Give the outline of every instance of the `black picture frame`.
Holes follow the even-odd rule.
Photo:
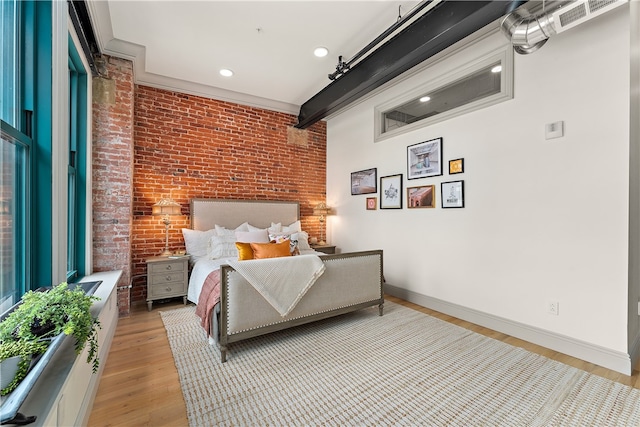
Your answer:
[[[402,183],[402,174],[397,174],[385,176],[380,178],[380,209],[402,209],[402,196],[403,192]]]
[[[455,159],[449,160],[449,174],[452,175],[462,173],[464,173],[464,158],[458,158],[460,159]]]
[[[371,168],[363,170],[354,172],[351,173],[351,195],[372,194],[377,193],[377,168]]]
[[[443,174],[443,166],[442,168],[443,158],[442,151],[443,141],[442,137],[411,145],[407,147],[407,180],[439,176]]]
[[[464,180],[459,180],[455,181],[443,182],[441,184],[441,208],[464,208],[465,204],[464,195]]]

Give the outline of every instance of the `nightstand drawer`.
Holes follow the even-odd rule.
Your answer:
[[[150,273],[153,274],[163,273],[170,272],[180,272],[184,271],[185,262],[179,261],[177,262],[165,262],[153,264],[150,264]]]
[[[182,283],[184,280],[184,272],[168,272],[161,274],[154,274],[150,276],[150,283],[153,287],[153,285],[169,283],[174,282]]]
[[[185,306],[187,302],[188,276],[189,273],[188,266],[189,257],[171,258],[161,256],[146,259],[147,269],[147,293],[146,298],[148,310],[151,311],[154,300],[182,296]]]
[[[172,283],[160,284],[149,286],[149,290],[152,298],[160,298],[174,296],[181,296],[185,294],[187,290],[184,282],[176,282]]]

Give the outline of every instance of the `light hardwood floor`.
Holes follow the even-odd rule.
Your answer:
[[[103,373],[90,417],[89,426],[188,426],[185,406],[176,369],[159,311],[182,307],[182,302],[173,301],[155,305],[153,311],[147,312],[146,304],[134,307],[130,317],[119,319],[115,337]],[[598,366],[456,318],[390,296],[386,296],[387,300],[392,301],[493,338],[528,350],[606,378],[640,389],[640,363],[630,377]]]

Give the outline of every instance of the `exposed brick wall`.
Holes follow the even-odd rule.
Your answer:
[[[130,307],[129,286],[131,275],[131,248],[133,181],[133,114],[134,98],[133,63],[129,61],[105,56],[99,63],[101,77],[93,78],[93,166],[93,271],[124,270],[118,288],[118,303],[120,315],[128,315]]]
[[[183,216],[171,217],[169,248],[175,250],[184,248],[181,228],[189,228],[189,201],[193,198],[216,198],[299,201],[303,228],[312,236],[320,237],[321,223],[312,215],[315,204],[325,201],[326,185],[326,123],[320,122],[303,132],[291,128],[298,121],[294,115],[286,114],[142,86],[136,86],[135,93],[134,151],[132,261],[134,274],[145,274],[145,258],[160,254],[164,246],[164,227],[160,218],[151,216],[152,205],[164,197],[171,197],[182,205]],[[146,299],[145,283],[135,284],[131,292],[132,301],[138,302]]]

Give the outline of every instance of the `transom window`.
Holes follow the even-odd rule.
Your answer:
[[[512,82],[513,66],[511,50],[505,49],[450,72],[423,85],[402,96],[375,108],[376,140],[380,140],[457,116],[512,98]]]

